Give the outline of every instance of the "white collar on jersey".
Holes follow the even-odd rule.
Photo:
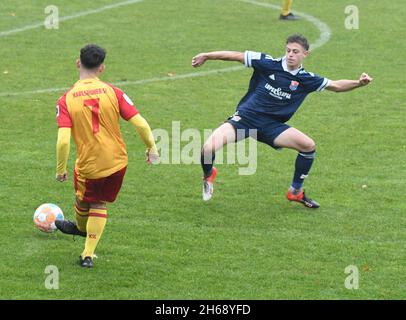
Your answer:
[[[301,64],[297,69],[293,70],[289,70],[287,66],[286,60],[286,56],[285,55],[282,59],[282,66],[284,70],[285,71],[291,73],[292,75],[296,75],[299,71],[299,70],[303,68],[303,67]]]

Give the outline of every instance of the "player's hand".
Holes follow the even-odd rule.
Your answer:
[[[62,174],[56,174],[56,180],[60,182],[63,182],[67,180],[67,174],[66,172]]]
[[[159,155],[157,151],[156,150],[148,149],[146,151],[146,161],[149,165],[153,164],[157,164],[159,161]]]
[[[199,67],[204,64],[207,59],[207,55],[204,53],[200,53],[192,58],[192,67]]]
[[[374,80],[372,79],[374,78],[370,77],[367,73],[362,73],[359,79],[359,82],[361,86],[363,86],[367,85]]]

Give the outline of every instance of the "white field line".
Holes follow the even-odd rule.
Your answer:
[[[243,66],[234,66],[228,68],[212,70],[200,72],[196,72],[190,73],[171,76],[160,77],[156,77],[147,79],[132,81],[119,81],[111,84],[122,87],[127,86],[139,85],[157,82],[166,81],[176,80],[188,78],[202,77],[205,76],[215,74],[231,72],[246,68]],[[71,87],[65,87],[61,88],[51,88],[35,90],[30,91],[14,92],[6,92],[0,93],[0,97],[7,96],[16,96],[32,94],[48,93],[57,92],[62,92],[66,91]]]
[[[99,8],[80,12],[72,15],[61,17],[59,18],[59,22],[67,21],[88,15],[93,14],[123,6],[124,6],[140,2],[144,0],[127,0],[129,1],[125,1],[109,5],[104,6]],[[39,22],[33,24],[27,25],[22,27],[0,32],[0,37],[2,37],[25,31],[34,29],[42,27],[44,27],[44,22]]]
[[[242,66],[234,66],[231,67],[206,71],[188,73],[179,75],[160,77],[131,81],[122,81],[113,83],[113,85],[121,86],[134,86],[163,81],[167,81],[200,77],[221,73],[224,73],[238,71],[246,68]],[[327,24],[308,14],[296,11],[291,11],[295,14],[312,23],[319,30],[320,34],[319,38],[315,42],[310,45],[312,50],[319,48],[328,42],[331,35],[331,31]],[[52,88],[38,89],[29,91],[11,92],[0,92],[0,97],[9,96],[18,96],[25,95],[58,92],[68,91],[69,87],[59,88]],[[100,9],[91,10],[74,15],[61,18],[67,20],[83,16],[89,14],[111,9],[116,7],[130,4],[142,1],[142,0],[131,0],[99,8]],[[276,5],[250,0],[235,0],[245,3],[274,9],[281,10],[281,7]],[[38,25],[40,26],[33,27],[33,25],[13,30],[20,30],[15,32],[24,31],[42,26],[43,24]]]
[[[310,45],[310,49],[313,50],[322,46],[328,42],[330,38],[332,33],[328,25],[311,15],[297,11],[292,10],[292,13],[310,22],[320,31],[320,35],[318,39],[317,39],[315,43]],[[260,2],[252,0],[237,0],[237,1],[251,4],[264,7],[280,10],[283,7],[267,3]]]

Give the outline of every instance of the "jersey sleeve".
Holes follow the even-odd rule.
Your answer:
[[[123,119],[127,121],[137,114],[139,113],[136,107],[130,98],[121,90],[115,87],[112,88],[114,89],[117,99],[118,99],[119,107],[120,114]]]
[[[270,70],[273,68],[275,60],[271,56],[264,53],[257,52],[251,51],[245,51],[244,56],[244,63],[246,67],[251,67],[257,70],[264,71]]]
[[[62,96],[58,100],[56,108],[56,116],[57,124],[59,128],[64,127],[72,128],[72,123],[68,110],[66,103],[66,95]]]
[[[312,73],[308,73],[304,78],[302,81],[306,89],[309,93],[312,92],[320,92],[324,90],[330,84],[331,80],[328,79]]]

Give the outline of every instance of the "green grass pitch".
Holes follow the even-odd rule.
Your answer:
[[[325,23],[332,30],[329,41],[314,51],[305,61],[306,69],[332,79],[356,79],[364,70],[374,77],[372,85],[352,92],[337,94],[330,92],[310,95],[289,123],[311,136],[317,143],[317,158],[304,188],[323,206],[316,212],[288,203],[284,195],[291,181],[296,153],[290,150],[276,151],[258,143],[258,166],[255,175],[238,176],[238,165],[220,164],[213,201],[205,204],[201,199],[201,170],[198,164],[164,164],[148,168],[144,161],[144,147],[131,126],[123,121],[122,130],[129,151],[129,168],[118,200],[108,207],[109,220],[97,250],[94,270],[82,270],[76,263],[85,241],[58,233],[44,234],[34,228],[32,218],[35,209],[42,203],[51,202],[61,206],[66,218],[73,219],[73,187],[72,174],[75,152],[72,144],[69,165],[69,180],[64,184],[55,182],[56,99],[78,79],[74,63],[81,47],[87,43],[97,43],[107,49],[106,71],[101,80],[118,84],[134,101],[153,129],[159,128],[171,132],[173,121],[180,121],[181,128],[212,129],[234,112],[236,104],[245,92],[252,71],[248,69],[177,79],[182,75],[234,67],[237,63],[210,61],[200,69],[191,68],[191,58],[198,52],[216,50],[255,50],[282,57],[286,36],[300,31],[313,43],[320,37],[320,30],[306,18],[292,23],[278,21],[279,10],[238,0],[146,0],[78,17],[79,13],[116,4],[121,0],[70,1],[54,0],[61,17],[72,17],[59,23],[59,29],[31,28],[23,31],[5,32],[44,22],[49,1],[5,0],[0,3],[0,275],[0,299],[406,299],[405,247],[406,237],[405,104],[402,84],[404,79],[404,1],[320,1],[293,1],[293,9],[310,15]],[[359,13],[359,29],[351,30],[345,28],[345,7],[350,4],[357,6]],[[55,265],[59,271],[59,290],[47,290],[45,267]],[[346,266],[355,265],[359,271],[359,289],[345,288]],[[262,3],[281,4],[280,0],[257,0]],[[171,74],[173,80],[161,80]]]

